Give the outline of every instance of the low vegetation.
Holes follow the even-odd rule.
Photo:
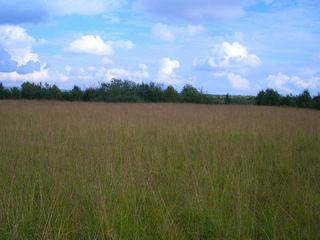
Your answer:
[[[272,89],[261,90],[256,96],[243,96],[217,95],[205,94],[202,90],[198,90],[190,84],[186,84],[180,93],[171,86],[166,86],[152,82],[139,84],[127,80],[113,79],[108,83],[103,83],[98,87],[93,87],[83,90],[76,85],[70,90],[61,91],[56,85],[26,82],[22,83],[21,88],[14,87],[7,89],[0,82],[0,99],[38,99],[72,101],[99,102],[167,102],[175,103],[177,102],[190,103],[213,104],[259,105],[280,106],[286,106],[306,108],[313,108],[320,109],[320,95],[312,97],[307,89],[303,91],[300,95],[295,96],[291,95],[282,96],[276,91]]]
[[[318,239],[320,234],[320,164],[319,160],[320,138],[320,111],[296,108],[219,105],[168,104],[116,104],[50,101],[19,101],[6,100],[0,102],[0,239]]]

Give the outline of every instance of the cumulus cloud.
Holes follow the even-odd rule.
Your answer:
[[[188,20],[210,21],[221,20],[225,20],[237,18],[243,16],[245,12],[244,8],[258,1],[246,0],[237,1],[233,0],[226,0],[222,1],[214,0],[210,1],[206,0],[177,0],[173,1],[167,0],[138,0],[136,4],[137,8],[148,13],[154,14],[166,18]]]
[[[131,41],[127,40],[111,41],[105,41],[98,35],[85,35],[77,39],[69,44],[67,51],[74,53],[83,53],[97,55],[109,55],[114,53],[114,48],[120,48],[130,50],[134,47],[134,45]]]
[[[0,28],[0,80],[26,81],[27,80],[36,81],[40,79],[46,80],[48,76],[48,70],[46,65],[41,63],[38,59],[38,55],[32,52],[32,47],[35,42],[33,38],[26,33],[25,29],[17,26],[6,25],[2,25]]]
[[[178,60],[171,59],[168,57],[163,57],[165,58],[161,58],[159,62],[159,70],[158,72],[156,81],[161,83],[170,84],[177,84],[182,82],[181,78],[179,75],[175,74],[174,69],[176,69],[180,67],[180,64]]]
[[[0,25],[0,46],[4,49],[11,55],[11,59],[18,62],[19,65],[23,65],[30,61],[38,61],[38,55],[32,52],[32,47],[36,42],[34,38],[28,35],[25,29],[17,26],[5,25]]]
[[[249,81],[245,78],[239,75],[232,73],[228,73],[227,75],[227,79],[229,80],[232,85],[232,86],[234,89],[243,90],[248,90],[250,89],[250,85]]]
[[[141,69],[131,71],[121,67],[119,68],[114,68],[106,70],[106,71],[105,75],[107,80],[110,80],[114,78],[122,79],[126,79],[131,80],[137,82],[142,82],[143,80],[147,80],[150,76],[148,72],[147,71],[140,68]]]
[[[100,36],[96,35],[97,36],[90,35],[86,35],[81,37],[81,38],[74,41],[69,44],[68,51],[75,53],[85,53],[97,55],[108,55],[113,53],[113,49],[111,45],[112,44],[107,43],[102,40]]]
[[[35,71],[25,72],[24,74],[20,74],[16,71],[12,72],[1,72],[0,70],[0,81],[29,81],[31,80],[35,82],[41,82],[45,81],[52,80],[52,79],[49,73],[49,69],[42,65],[39,71]]]
[[[226,78],[230,83],[234,89],[241,90],[250,90],[251,88],[249,80],[245,78],[240,75],[230,72],[226,70],[227,71],[218,72],[214,72],[211,74],[215,77],[222,78]]]
[[[211,57],[202,59],[197,58],[193,60],[193,65],[195,69],[204,71],[208,71],[212,72],[213,76],[220,78],[224,78],[228,80],[234,89],[241,90],[251,90],[250,81],[241,75],[247,73],[248,69],[257,67],[260,65],[260,61],[259,57],[254,54],[248,52],[246,47],[237,42],[230,43],[226,42],[222,43],[217,45],[211,50]]]
[[[34,72],[41,71],[42,65],[39,61],[32,61],[34,60],[29,61],[24,65],[18,65],[18,62],[12,60],[10,54],[6,51],[4,49],[0,48],[0,72],[5,73],[11,73],[15,72],[18,74],[22,74],[22,75]]]
[[[260,66],[260,61],[259,57],[254,54],[248,53],[246,47],[237,42],[234,42],[231,44],[227,42],[223,42],[223,43],[214,47],[211,51],[212,56],[206,59],[200,59],[196,58],[193,63],[194,67],[199,70],[209,70],[207,71],[226,69],[231,69],[236,70],[241,72],[245,72],[247,68],[252,68]]]
[[[265,80],[267,87],[271,88],[276,89],[287,94],[290,93],[295,93],[300,92],[305,89],[316,90],[320,89],[320,77],[315,75],[309,76],[303,78],[293,75],[294,76],[289,76],[280,72],[275,75],[269,75]]]
[[[131,80],[137,82],[141,82],[147,80],[150,76],[147,70],[147,66],[144,64],[140,65],[138,69],[127,69],[123,67],[108,68],[104,67],[100,67],[98,68],[93,66],[85,67],[81,67],[75,68],[68,65],[65,68],[66,72],[66,76],[69,80],[74,82],[83,81],[87,83],[90,82],[102,82],[109,81],[114,78]]]
[[[200,25],[190,25],[182,27],[176,26],[171,26],[164,24],[160,23],[156,23],[152,28],[152,33],[154,37],[154,38],[167,42],[173,42],[177,39],[188,39],[196,37],[203,36],[207,33],[207,29],[204,26]]]
[[[28,2],[21,0],[12,0],[8,1],[0,1],[0,24],[11,24],[32,23],[36,23],[45,22],[49,21],[50,17],[49,7],[48,9],[47,1],[41,0],[28,0]]]

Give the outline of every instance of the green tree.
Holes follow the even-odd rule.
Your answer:
[[[297,106],[302,107],[311,107],[312,98],[308,90],[306,90],[308,89],[304,90],[301,94],[297,96]]]
[[[274,90],[269,88],[270,89],[266,89],[266,91],[261,90],[258,94],[256,98],[256,104],[259,105],[267,105],[271,106],[280,105],[281,101],[281,96],[278,92]]]
[[[171,86],[169,86],[164,90],[164,94],[165,102],[179,102],[180,100],[180,96],[178,92],[173,88],[173,86],[169,85]]]
[[[147,84],[143,83],[138,85],[137,88],[137,95],[145,102],[162,102],[165,100],[164,91],[162,90],[162,86],[153,82],[150,82],[150,84]]]
[[[183,88],[181,92],[181,95],[184,102],[193,103],[200,103],[201,97],[199,91],[190,84],[186,84]]]
[[[318,109],[320,109],[320,93],[318,93],[318,95],[313,97],[312,102],[312,107]]]
[[[51,86],[50,86],[48,90],[48,99],[52,99],[59,100],[62,98],[62,93],[60,89],[55,85]]]
[[[19,88],[18,87],[14,87],[10,89],[9,94],[9,98],[14,99],[20,99],[21,97],[21,92]]]
[[[37,83],[33,83],[26,81],[28,82],[24,82],[21,86],[21,95],[23,99],[43,99],[45,96],[45,88],[43,88],[42,83],[36,84]]]
[[[292,94],[288,95],[288,93],[286,96],[282,97],[281,101],[281,105],[288,106],[296,106],[296,99]]]
[[[224,101],[226,105],[227,104],[231,104],[232,102],[231,97],[230,99],[229,92],[225,97]]]
[[[9,93],[7,89],[4,87],[2,83],[0,83],[0,99],[7,99],[9,97]]]
[[[73,88],[70,92],[70,100],[73,101],[79,101],[83,100],[83,96],[84,94],[80,88],[80,87],[76,85],[75,84]]]

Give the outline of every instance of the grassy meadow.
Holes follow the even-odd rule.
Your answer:
[[[0,239],[319,239],[320,233],[320,111],[293,108],[221,105],[165,104],[117,104],[40,101],[0,101]]]

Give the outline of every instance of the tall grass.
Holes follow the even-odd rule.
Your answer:
[[[319,239],[320,232],[320,112],[311,110],[269,107],[241,106],[209,106],[185,104],[118,104],[29,101],[0,101],[0,239]]]

